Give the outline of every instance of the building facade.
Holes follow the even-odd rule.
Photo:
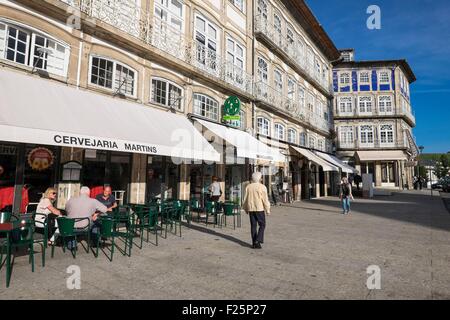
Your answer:
[[[342,55],[343,60],[334,67],[333,76],[333,83],[335,95],[334,112],[334,124],[337,136],[337,152],[339,157],[355,167],[362,174],[367,173],[372,174],[375,187],[411,188],[412,184],[418,151],[412,131],[416,123],[411,103],[410,86],[416,79],[414,74],[406,60],[368,61],[354,61],[354,50],[343,50]]]

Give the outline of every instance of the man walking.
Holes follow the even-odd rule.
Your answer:
[[[259,171],[252,174],[252,183],[247,186],[245,193],[243,204],[243,208],[250,217],[252,242],[252,248],[257,249],[262,249],[261,245],[264,241],[264,234],[266,222],[265,219],[265,215],[270,215],[270,203],[268,197],[267,187],[261,183],[262,175]],[[257,231],[257,226],[259,227]]]
[[[340,197],[342,204],[343,210],[343,214],[345,215],[349,213],[350,209],[350,199],[354,200],[352,193],[352,189],[351,185],[346,177],[344,177],[343,179],[342,177],[342,182],[340,188]]]

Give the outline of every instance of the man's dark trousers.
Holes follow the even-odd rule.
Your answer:
[[[249,213],[251,226],[251,231],[253,246],[257,243],[263,243],[264,239],[264,232],[266,223],[265,220],[265,213],[266,212],[263,211],[259,212],[251,212]],[[257,225],[259,225],[259,229],[257,231]]]

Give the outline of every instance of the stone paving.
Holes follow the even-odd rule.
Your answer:
[[[159,246],[145,243],[142,251],[134,247],[131,258],[125,257],[116,252],[113,263],[101,256],[97,259],[91,254],[80,251],[76,259],[57,248],[54,260],[48,255],[45,269],[40,266],[40,256],[36,254],[37,268],[33,274],[26,256],[16,257],[10,288],[5,288],[5,267],[0,272],[0,299],[262,299],[450,299],[450,215],[439,197],[430,198],[429,191],[410,191],[371,199],[356,199],[348,216],[341,215],[338,198],[317,199],[274,208],[269,220],[263,250],[254,250],[249,247],[249,221],[244,213],[242,228],[235,230],[229,227],[220,229],[196,223],[192,229],[183,228],[182,238],[172,235],[160,240]],[[381,290],[369,290],[366,285],[368,275],[365,270],[371,265],[378,265],[381,271]],[[81,290],[68,290],[66,282],[70,275],[66,271],[71,264],[81,267]]]

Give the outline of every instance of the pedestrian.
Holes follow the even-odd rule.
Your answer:
[[[261,244],[264,243],[264,234],[266,223],[265,215],[270,215],[270,209],[271,209],[266,186],[262,182],[262,175],[259,171],[252,174],[252,183],[249,184],[246,189],[243,204],[243,208],[248,215],[249,215],[251,227],[252,248],[257,249],[262,249]]]
[[[358,174],[356,174],[354,178],[354,181],[356,185],[358,192],[360,189],[360,184],[362,181],[362,177]]]
[[[220,184],[218,181],[218,178],[215,176],[212,177],[212,182],[208,189],[211,195],[211,201],[216,202],[218,202],[222,194],[222,192]]]
[[[418,179],[419,189],[422,190],[423,188],[424,180],[420,175]]]
[[[342,177],[342,182],[340,188],[340,198],[342,203],[343,211],[344,216],[350,212],[350,199],[354,199],[352,194],[352,190],[351,186],[346,177],[344,177],[343,179]]]
[[[99,213],[106,213],[108,209],[104,204],[95,199],[90,198],[90,190],[87,186],[83,186],[80,191],[80,196],[72,198],[66,203],[66,209],[68,218],[88,218],[88,221],[77,221],[75,224],[75,228],[79,228],[81,229],[89,227],[91,228],[92,240],[93,245],[95,246],[97,242],[97,234],[99,233],[100,225],[98,219]]]

